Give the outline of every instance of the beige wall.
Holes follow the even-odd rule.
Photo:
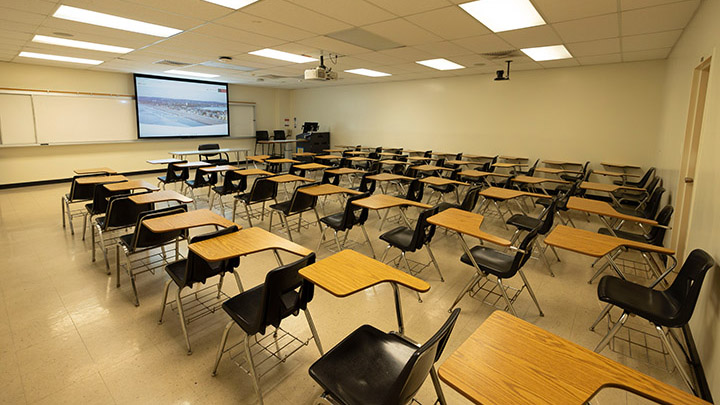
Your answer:
[[[344,143],[439,150],[449,152],[522,155],[534,158],[589,160],[595,163],[605,160],[637,163],[644,166],[653,163],[656,157],[653,149],[659,129],[658,119],[662,105],[664,61],[647,62],[531,71],[514,71],[509,82],[494,82],[491,75],[467,76],[439,79],[296,90],[292,93],[294,113],[300,123],[304,121],[319,121],[322,129],[330,129],[333,144]]]
[[[667,187],[674,193],[677,187],[678,175],[681,158],[693,70],[700,62],[701,57],[713,56],[704,120],[702,129],[689,232],[688,249],[703,248],[720,262],[720,163],[717,156],[720,149],[720,122],[717,115],[720,110],[720,55],[716,51],[720,45],[720,0],[705,0],[668,59],[661,136],[658,143],[659,149],[658,162]],[[708,273],[691,325],[713,395],[716,401],[720,399],[720,350],[718,337],[720,333],[720,274],[717,266]]]
[[[148,141],[137,142],[77,145],[61,145],[0,148],[0,184],[27,182],[71,177],[73,168],[109,166],[121,172],[154,169],[158,168],[148,164],[145,160],[169,157],[168,151],[196,149],[199,140],[168,140]],[[51,90],[127,94],[134,94],[132,74],[112,73],[8,63],[0,63],[0,88],[47,89]],[[229,100],[255,102],[256,124],[257,129],[273,129],[282,127],[283,119],[290,117],[289,90],[229,85]],[[215,138],[209,142],[219,142],[222,147],[253,147],[254,139]]]

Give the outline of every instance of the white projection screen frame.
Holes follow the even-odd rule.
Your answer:
[[[206,137],[230,136],[230,114],[228,100],[228,84],[185,79],[181,79],[135,74],[134,79],[136,94],[138,139]]]

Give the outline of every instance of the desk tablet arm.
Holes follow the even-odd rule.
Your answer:
[[[665,277],[673,271],[676,267],[678,262],[674,255],[666,255],[667,257],[671,259],[672,263],[667,269],[667,270],[660,275],[649,287],[649,288],[653,288],[662,281],[663,281]]]

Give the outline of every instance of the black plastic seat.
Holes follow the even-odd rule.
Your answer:
[[[312,253],[288,265],[283,265],[267,273],[264,283],[246,291],[242,292],[223,303],[222,308],[231,318],[224,331],[218,350],[212,374],[216,375],[219,363],[224,353],[229,333],[233,325],[238,325],[242,330],[245,353],[249,371],[253,379],[254,387],[259,399],[260,404],[264,404],[259,384],[259,377],[256,371],[251,352],[250,337],[259,334],[264,335],[268,327],[274,327],[277,333],[282,321],[289,316],[297,316],[303,310],[314,340],[321,356],[324,352],[308,308],[308,303],[312,301],[314,293],[314,285],[297,274],[299,270],[315,262],[315,253]]]
[[[522,231],[529,232],[537,229],[538,235],[545,235],[553,228],[555,215],[557,211],[557,206],[561,197],[555,196],[552,200],[551,204],[542,212],[538,218],[518,214],[511,216],[506,223],[517,228],[511,239],[512,244],[516,241]],[[545,254],[545,250],[539,244],[536,238],[534,243],[544,261],[546,267],[553,278],[554,276],[549,260]],[[551,247],[558,261],[560,260],[558,255],[554,248],[555,247]]]
[[[663,186],[663,181],[660,177],[656,176],[647,183],[646,187],[640,187],[644,190],[636,190],[620,189],[612,193],[615,198],[620,204],[638,207],[641,207],[646,204],[656,188]]]
[[[76,181],[80,178],[96,176],[94,173],[89,175],[78,175],[73,177],[71,184],[70,192],[61,196],[61,215],[64,229],[66,225],[66,215],[70,226],[71,231],[71,235],[74,235],[74,227],[72,221],[73,217],[84,216],[84,212],[80,209],[73,211],[71,206],[74,204],[89,201],[93,199],[94,188],[95,184],[80,184]],[[109,175],[108,173],[100,174],[101,175]]]
[[[342,212],[326,216],[320,219],[321,223],[327,226],[322,232],[319,244],[316,251],[319,251],[325,238],[326,229],[333,229],[334,233],[334,239],[339,252],[344,248],[347,238],[347,234],[354,226],[360,226],[362,230],[367,243],[370,248],[373,258],[375,258],[374,250],[364,225],[368,218],[369,209],[353,205],[353,201],[360,199],[369,197],[370,193],[355,195],[347,199],[344,210]],[[346,232],[345,237],[341,243],[338,237],[338,232]]]
[[[209,204],[209,209],[212,210],[214,204],[216,194],[221,207],[221,212],[224,217],[225,213],[225,206],[222,197],[228,195],[241,193],[247,189],[247,177],[240,174],[232,170],[225,172],[222,186],[212,186],[211,188],[214,193]]]
[[[623,206],[615,207],[616,211],[628,215],[638,216],[644,218],[653,218],[657,215],[663,195],[666,191],[664,187],[659,186],[654,189],[645,203],[635,207],[625,207]]]
[[[118,191],[111,191],[103,186],[107,184],[124,182],[127,180],[120,180],[97,184],[93,184],[92,202],[85,205],[86,213],[85,211],[83,222],[83,231],[82,240],[85,240],[86,232],[88,226],[92,227],[96,217],[105,214],[111,196],[122,194],[124,192]]]
[[[439,213],[447,209],[452,208],[457,208],[465,211],[472,212],[475,208],[479,199],[479,194],[482,189],[482,186],[477,185],[469,188],[466,193],[460,205],[446,202],[442,202],[437,205]]]
[[[236,195],[233,205],[233,221],[235,221],[238,202],[242,203],[245,208],[248,221],[251,227],[253,226],[251,208],[252,210],[252,205],[260,203],[262,204],[261,213],[261,221],[264,220],[265,208],[265,203],[268,201],[276,201],[278,189],[278,183],[269,180],[269,176],[263,176],[256,179],[249,193],[245,193]]]
[[[220,153],[204,154],[200,154],[200,160],[206,161],[212,164],[217,165],[226,165],[230,162],[228,154],[224,152],[218,152]],[[216,150],[220,149],[220,145],[215,143],[211,144],[202,144],[198,146],[198,151],[207,150]]]
[[[173,262],[165,266],[165,272],[171,277],[165,285],[158,324],[162,324],[167,301],[170,284],[175,283],[178,288],[175,302],[178,308],[178,313],[187,348],[187,355],[192,353],[191,347],[187,330],[187,321],[185,317],[181,293],[184,288],[191,288],[198,283],[206,283],[209,278],[220,275],[220,280],[218,284],[218,299],[220,296],[225,273],[230,272],[234,273],[239,290],[244,291],[238,275],[233,271],[239,264],[239,258],[235,258],[209,263],[189,249],[187,258]],[[238,227],[234,225],[229,227],[194,237],[190,240],[191,244],[233,233],[238,231]]]
[[[656,173],[656,167],[650,167],[643,175],[638,181],[626,181],[623,185],[623,181],[618,180],[612,182],[617,185],[622,185],[634,187],[644,187]]]
[[[370,176],[378,174],[378,172],[374,172],[368,171],[362,175],[360,183],[358,187],[354,187],[351,189],[355,190],[372,195],[376,188],[376,181],[368,178]]]
[[[516,170],[516,173],[522,175],[530,176],[530,177],[534,176],[535,170],[536,169],[539,162],[538,158],[533,165],[526,170],[525,171],[521,170]]]
[[[195,174],[194,179],[185,181],[184,184],[188,187],[190,191],[190,195],[193,200],[193,205],[196,210],[197,208],[197,198],[193,190],[206,187],[208,188],[208,202],[209,204],[210,196],[212,191],[212,187],[216,185],[218,180],[218,176],[217,172],[207,172],[200,169],[202,168],[197,168]]]
[[[179,183],[177,182],[184,183],[189,177],[189,168],[178,168],[174,166],[177,164],[184,163],[188,162],[185,160],[167,165],[166,175],[157,177],[159,181],[158,186],[162,185],[165,190],[166,184]]]
[[[387,243],[387,246],[380,261],[385,262],[388,253],[392,247],[400,250],[400,256],[398,260],[403,262],[407,269],[408,273],[413,274],[414,272],[406,257],[406,253],[410,252],[414,252],[425,247],[435,268],[442,282],[444,282],[444,278],[430,246],[430,243],[435,233],[435,226],[427,222],[427,218],[436,214],[438,210],[437,206],[422,211],[418,217],[415,228],[411,229],[405,226],[395,228],[380,235],[380,239]],[[422,302],[418,292],[417,296],[419,301]]]
[[[659,226],[653,226],[647,234],[637,234],[620,230],[614,230],[616,235],[621,238],[654,245],[659,246],[663,246],[664,239],[666,231],[672,217],[674,210],[671,205],[666,205],[658,214],[655,218]],[[612,235],[612,232],[606,228],[599,228],[598,233],[606,235]]]
[[[255,136],[256,142],[254,148],[254,153],[255,155],[259,154],[257,152],[258,146],[261,146],[261,152],[265,152],[265,145],[263,144],[258,143],[258,141],[266,141],[270,140],[270,136],[268,131],[266,130],[259,130],[257,131],[256,132],[256,138]]]
[[[603,276],[598,285],[598,298],[607,304],[590,329],[592,330],[610,311],[615,306],[621,308],[623,312],[621,316],[595,348],[595,352],[601,352],[627,320],[631,314],[638,315],[653,324],[665,348],[670,354],[676,366],[689,388],[694,391],[693,383],[681,364],[667,337],[664,328],[677,328],[686,325],[692,317],[706,273],[716,265],[713,259],[708,253],[700,249],[695,249],[689,254],[671,285],[666,290],[656,290],[655,287],[660,283],[667,272],[648,287],[640,285],[612,276]]]
[[[285,140],[286,138],[286,134],[285,130],[274,130],[273,133],[273,139],[276,140]]]
[[[455,192],[456,200],[459,203],[458,185],[454,184],[447,184],[445,185],[429,185],[429,187],[433,192],[433,194],[437,193],[441,194],[438,203],[443,202],[444,196],[447,194]],[[451,180],[459,180],[459,174],[462,169],[460,168],[454,168],[450,174],[448,178]],[[428,199],[429,202],[432,198],[432,194]]]
[[[383,405],[406,404],[411,401],[430,374],[435,389],[438,403],[442,404],[446,403],[434,365],[442,354],[461,310],[455,309],[436,333],[420,346],[397,334],[383,332],[369,325],[364,325],[357,329],[312,365],[309,369],[309,374],[324,390],[323,397],[329,397],[332,403],[340,403],[350,405],[383,404]]]
[[[143,221],[155,218],[187,212],[187,205],[179,205],[140,213],[133,233],[120,236],[116,248],[116,288],[120,288],[120,251],[121,247],[124,254],[126,271],[131,281],[135,305],[139,307],[139,300],[136,282],[136,277],[140,274],[150,271],[154,271],[155,267],[141,259],[148,258],[150,250],[163,247],[160,263],[167,264],[167,254],[163,246],[175,243],[174,251],[175,261],[178,257],[179,240],[187,238],[187,230],[183,229],[164,232],[154,232],[143,225]],[[132,261],[136,255],[141,256],[140,260]]]
[[[538,236],[539,227],[528,233],[518,247],[514,248],[517,252],[513,255],[483,246],[476,246],[470,249],[471,257],[466,253],[462,255],[460,259],[462,263],[475,267],[474,263],[477,263],[477,269],[480,273],[476,275],[473,281],[469,284],[469,288],[458,296],[452,305],[451,310],[457,304],[466,292],[489,275],[495,276],[497,285],[502,293],[504,299],[508,308],[513,315],[517,316],[513,303],[505,292],[505,287],[502,280],[512,278],[517,274],[519,274],[525,287],[528,291],[539,312],[540,316],[544,316],[533,291],[522,269],[531,256],[535,238]]]
[[[567,173],[560,174],[560,178],[565,181],[574,182],[583,178],[587,179],[588,167],[590,163],[589,161],[586,161],[582,168],[580,173],[575,174]]]
[[[302,225],[302,213],[309,211],[314,211],[320,231],[322,232],[322,227],[320,224],[320,218],[316,206],[318,197],[301,192],[303,188],[319,185],[316,183],[308,183],[297,187],[294,192],[290,200],[270,205],[270,219],[268,229],[270,232],[272,229],[273,215],[276,211],[279,214],[281,223],[286,229],[289,240],[293,240],[288,217],[298,215],[298,233]]]

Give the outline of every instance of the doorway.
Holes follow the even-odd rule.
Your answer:
[[[672,235],[671,246],[676,252],[676,257],[680,260],[684,260],[687,241],[687,236],[693,195],[699,145],[704,115],[706,98],[712,57],[707,57],[693,71],[690,102],[687,119],[683,150],[678,182],[676,204],[676,212]]]

